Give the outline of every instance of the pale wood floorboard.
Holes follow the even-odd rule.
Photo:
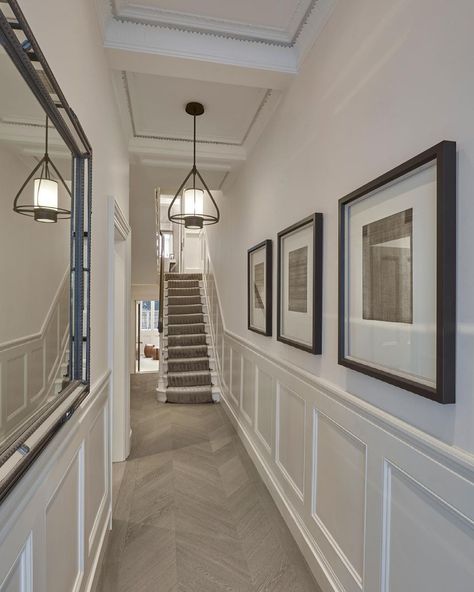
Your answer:
[[[231,424],[219,405],[174,405],[157,403],[155,397],[156,375],[132,375],[131,409],[133,434],[131,455],[126,462],[114,466],[113,526],[101,571],[97,592],[320,592],[304,559]]]

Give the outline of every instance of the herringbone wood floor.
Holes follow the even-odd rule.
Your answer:
[[[319,592],[318,587],[262,481],[220,405],[177,405],[157,403],[154,394],[156,374],[132,376],[132,450],[128,461],[115,466],[115,484],[120,486],[115,493],[113,524],[98,586],[99,592]]]

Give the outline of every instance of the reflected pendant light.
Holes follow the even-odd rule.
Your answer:
[[[38,222],[49,223],[56,223],[58,219],[70,218],[72,210],[59,207],[59,182],[53,178],[51,174],[51,168],[71,198],[71,192],[58,170],[50,158],[48,151],[48,117],[46,117],[45,138],[45,154],[23,184],[16,196],[13,205],[13,209],[16,213],[32,217]],[[23,204],[19,203],[21,195],[26,187],[34,177],[33,190],[33,203],[29,203]]]
[[[168,213],[168,217],[171,222],[184,225],[187,229],[202,229],[204,225],[216,224],[220,218],[220,213],[216,203],[208,187],[196,166],[196,117],[201,116],[204,112],[204,108],[202,104],[197,102],[189,102],[186,106],[185,111],[193,117],[194,130],[193,145],[193,167],[182,183],[169,206]],[[207,193],[215,210],[215,214],[204,213],[204,202],[205,192]],[[172,209],[175,202],[182,192],[182,196],[181,213],[172,213]],[[196,187],[196,176],[204,186],[204,190],[200,188]],[[192,177],[192,187],[186,187],[187,183]]]

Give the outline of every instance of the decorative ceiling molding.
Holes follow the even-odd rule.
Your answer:
[[[224,185],[230,173],[229,174],[229,171],[225,173],[221,182],[218,187],[218,190],[222,190],[222,188]]]
[[[164,136],[151,134],[141,134],[137,132],[129,84],[127,74],[128,73],[122,70],[121,75],[127,106],[134,138],[158,140],[185,143],[193,143],[193,139],[168,136]],[[272,95],[272,89],[267,89],[249,125],[240,142],[227,142],[215,140],[197,140],[197,144],[207,145],[232,146],[243,146],[262,111]]]
[[[115,0],[108,0],[110,7],[112,18],[120,23],[131,23],[202,35],[253,43],[259,43],[267,45],[288,48],[294,48],[303,30],[315,8],[320,0],[310,0],[293,33],[290,37],[287,31],[270,27],[246,25],[242,23],[233,23],[227,20],[191,15],[184,15],[176,12],[138,7],[127,12],[119,11]],[[303,0],[300,0],[293,14],[292,19],[298,12]]]

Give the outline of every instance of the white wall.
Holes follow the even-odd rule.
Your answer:
[[[130,176],[131,197],[130,210],[130,221],[132,229],[132,284],[152,284],[158,281],[157,263],[155,203],[155,189],[157,185],[157,180],[153,167],[142,167],[135,165],[131,167]]]
[[[207,290],[223,398],[223,403],[324,591],[368,592],[468,592],[474,580],[474,363],[474,276],[472,262],[474,247],[474,117],[474,80],[472,72],[474,4],[469,0],[447,3],[440,0],[340,0],[332,16],[269,125],[232,186],[218,199],[223,221],[208,230],[211,262]],[[337,274],[338,198],[445,138],[458,141],[458,265],[457,404],[445,407],[337,365]],[[278,231],[316,211],[324,213],[323,355],[317,357],[247,330],[247,249],[265,239],[275,239]],[[274,259],[274,336],[276,332],[276,255]]]
[[[474,202],[471,195],[474,182],[474,80],[472,72],[474,3],[470,0],[447,3],[442,0],[340,0],[331,18],[236,181],[220,200],[222,222],[209,229],[210,248],[222,301],[226,327],[272,355],[288,361],[448,443],[474,453],[474,366],[472,362],[474,354],[474,275],[472,265],[474,246]],[[456,140],[458,145],[458,283],[457,402],[455,406],[442,406],[337,365],[337,211],[339,198],[443,139]],[[246,330],[246,253],[248,248],[268,237],[276,240],[277,231],[316,211],[324,213],[323,355],[313,356]],[[276,256],[274,262],[274,335],[276,331]]]
[[[15,154],[13,148],[6,145],[0,145],[0,218],[2,222],[0,237],[0,277],[9,289],[2,289],[0,296],[0,344],[37,333],[41,330],[57,291],[69,266],[69,221],[56,224],[46,224],[34,223],[33,219],[13,212],[13,199],[37,161],[32,158],[30,168]],[[24,93],[30,92],[25,83]]]

